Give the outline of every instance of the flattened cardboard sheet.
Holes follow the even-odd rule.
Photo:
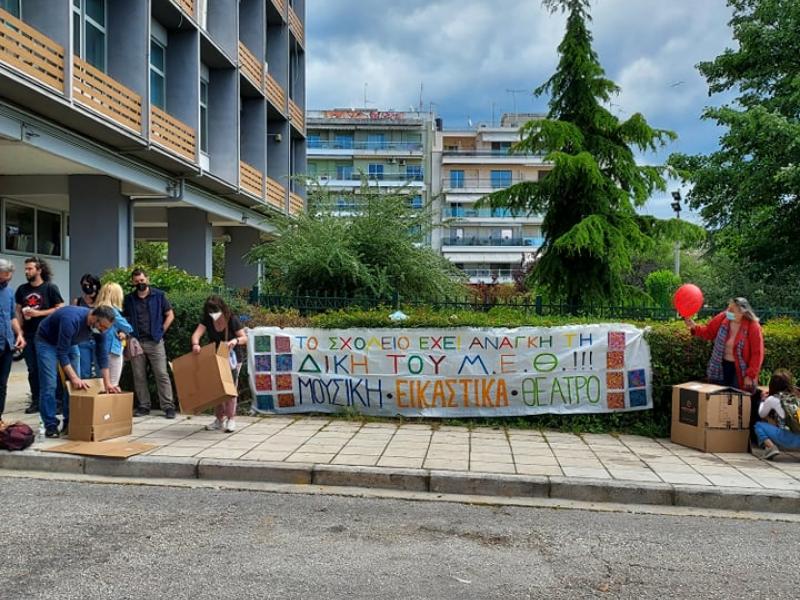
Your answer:
[[[102,442],[69,442],[48,448],[42,450],[46,452],[50,452],[103,457],[124,459],[147,451],[157,447],[157,445],[138,442],[114,441],[104,441]]]

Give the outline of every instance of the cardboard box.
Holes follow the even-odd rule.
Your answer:
[[[688,382],[673,387],[671,440],[676,443],[701,450],[705,452],[726,453],[747,452],[749,444],[749,428],[751,404],[749,392],[734,388],[699,382]]]
[[[69,434],[69,439],[91,442],[95,442],[122,436],[129,435],[132,430],[133,393],[106,394],[102,379],[84,380],[91,386],[86,390],[75,390],[70,387],[69,401],[70,405]]]
[[[202,347],[198,354],[189,353],[178,358],[171,363],[181,412],[196,414],[208,408],[216,406],[237,395],[237,389],[233,379],[229,358],[229,352],[226,344],[221,344],[217,350],[213,343]]]

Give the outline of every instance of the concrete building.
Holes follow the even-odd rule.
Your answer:
[[[263,222],[264,210],[293,215],[304,209],[304,194],[291,177],[306,170],[304,0],[0,0],[0,210],[3,233],[0,254],[20,265],[25,256],[38,253],[52,264],[62,292],[75,295],[80,274],[130,265],[134,239],[169,241],[169,263],[204,277],[210,277],[212,240],[226,240],[226,278],[229,285],[245,288],[257,280],[257,268],[243,263],[242,256],[271,227]]]
[[[499,127],[480,125],[474,128],[453,130],[437,130],[432,160],[434,167],[433,180],[434,184],[433,195],[438,199],[434,217],[440,220],[433,241],[433,247],[466,272],[471,283],[512,282],[514,273],[526,262],[532,260],[542,243],[541,230],[541,217],[537,215],[513,214],[506,209],[476,208],[475,203],[487,194],[524,181],[537,181],[549,168],[539,156],[514,154],[508,152],[511,145],[519,140],[519,127],[527,121],[539,115],[504,115]]]
[[[308,175],[318,179],[330,192],[343,191],[355,192],[360,187],[362,174],[368,177],[370,184],[382,191],[396,191],[403,188],[409,194],[412,205],[420,208],[426,204],[431,196],[431,161],[434,138],[434,121],[431,114],[418,112],[382,111],[366,109],[334,109],[308,112]],[[338,206],[343,213],[353,209],[345,195],[338,199]]]

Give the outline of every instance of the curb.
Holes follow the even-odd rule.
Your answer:
[[[547,476],[533,476],[417,469],[390,468],[320,464],[245,461],[172,457],[136,456],[126,460],[96,457],[85,457],[26,450],[12,453],[0,453],[0,470],[31,471],[129,478],[188,479],[370,488],[444,494],[539,498],[600,503],[655,505],[736,511],[800,514],[800,491],[762,490],[747,488],[724,488],[596,479]]]

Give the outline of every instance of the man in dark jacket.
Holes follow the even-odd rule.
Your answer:
[[[77,344],[93,339],[97,347],[97,359],[106,391],[110,393],[119,393],[119,387],[111,385],[108,364],[108,355],[105,342],[105,333],[114,323],[115,315],[111,307],[99,307],[92,309],[84,307],[68,306],[59,309],[42,321],[37,330],[36,339],[40,396],[40,411],[47,437],[58,437],[58,420],[56,416],[56,388],[58,377],[57,369],[59,365],[74,389],[85,389],[90,385],[79,377],[79,357]],[[65,391],[62,434],[68,434],[69,404]]]
[[[150,287],[147,275],[142,269],[135,269],[130,279],[135,290],[124,297],[123,314],[134,329],[132,335],[141,347],[142,352],[138,354],[131,348],[131,361],[134,378],[134,387],[138,405],[134,413],[135,416],[149,415],[151,408],[151,400],[147,382],[146,366],[148,361],[155,377],[160,405],[167,419],[175,419],[175,404],[173,398],[171,384],[167,369],[167,359],[163,337],[175,318],[170,302],[162,290]]]

